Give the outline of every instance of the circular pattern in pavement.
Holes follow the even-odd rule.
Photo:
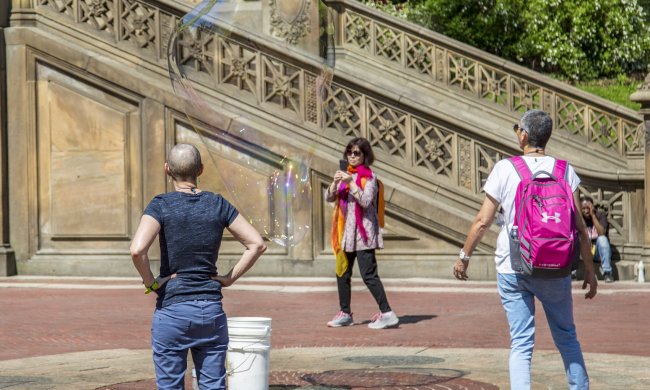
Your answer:
[[[360,370],[335,370],[318,373],[272,372],[270,379],[270,390],[277,389],[389,389],[413,390],[418,389],[445,390],[499,390],[497,386],[485,383],[457,377],[450,377],[419,373],[409,372],[362,369]]]
[[[387,355],[385,356],[352,356],[343,358],[344,361],[361,364],[365,364],[375,366],[407,366],[428,365],[441,363],[445,361],[444,359],[436,357],[422,356],[395,356]]]

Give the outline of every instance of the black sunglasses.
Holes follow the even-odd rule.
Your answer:
[[[349,156],[359,157],[360,156],[364,153],[358,150],[353,150],[355,151],[348,151],[346,154]]]
[[[518,124],[514,124],[513,127],[513,131],[516,133],[518,131],[526,132],[527,134],[527,130],[522,127]]]

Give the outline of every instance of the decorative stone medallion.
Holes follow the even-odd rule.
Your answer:
[[[291,44],[294,45],[303,37],[307,35],[311,30],[309,16],[309,12],[311,3],[310,0],[269,0],[271,11],[271,34],[276,37],[282,39]]]

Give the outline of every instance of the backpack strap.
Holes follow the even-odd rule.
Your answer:
[[[565,181],[566,181],[567,166],[568,166],[567,162],[566,160],[562,160],[556,159],[555,165],[553,171],[553,175],[557,180],[561,179]]]
[[[530,169],[524,160],[521,156],[514,156],[508,159],[513,165],[519,176],[521,180],[530,180],[532,173]]]

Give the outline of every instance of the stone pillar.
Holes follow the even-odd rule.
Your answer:
[[[7,7],[11,8],[10,19],[12,26],[27,25],[34,25],[35,15],[34,4],[33,0],[4,0],[0,2],[4,7],[5,2]]]
[[[7,189],[8,181],[7,156],[7,90],[6,46],[4,31],[9,25],[9,18],[11,7],[10,2],[2,2],[0,6],[0,276],[8,276],[16,274],[16,267],[14,254],[9,242],[9,215],[8,211],[9,201],[9,193]]]
[[[630,96],[631,100],[641,104],[640,112],[643,116],[644,133],[645,137],[644,144],[644,168],[645,172],[644,181],[644,234],[642,258],[646,264],[650,264],[650,72],[646,77],[644,83]]]
[[[13,5],[13,7],[14,13],[23,9],[28,9],[33,8],[33,0],[9,0],[9,2],[8,3]]]

